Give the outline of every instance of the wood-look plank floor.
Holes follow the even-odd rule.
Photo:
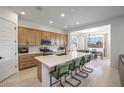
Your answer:
[[[102,60],[98,58],[97,60],[94,60],[88,64],[86,65],[94,69],[93,73],[89,74],[88,78],[85,78],[85,79],[78,76],[74,76],[78,78],[83,82],[78,86],[81,87],[120,87],[121,85],[120,86],[120,81],[118,71],[117,69],[111,67],[110,64],[111,63],[109,59],[105,58],[103,59],[105,60]],[[0,87],[41,87],[41,83],[38,81],[37,76],[37,71],[36,67],[34,67],[32,68],[23,70],[10,77],[6,80],[2,82],[0,82]],[[78,83],[77,82],[73,80],[70,77],[68,80],[74,83]],[[70,85],[66,83],[64,83],[65,86],[70,87]],[[55,86],[59,86],[59,82],[58,84],[54,85]]]

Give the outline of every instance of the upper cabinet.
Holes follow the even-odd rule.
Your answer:
[[[36,31],[36,45],[41,45],[42,33],[41,31],[37,30]]]
[[[35,33],[36,35],[35,30],[27,28],[21,27],[19,27],[18,30],[18,42],[19,40],[18,44],[21,45],[35,45]]]
[[[56,33],[51,32],[51,43],[52,45],[56,45],[57,44],[56,39]]]
[[[68,43],[67,44],[68,40],[68,36],[64,34],[57,33],[44,31],[32,29],[23,27],[19,27],[18,30],[18,44],[21,45],[41,45],[41,40],[50,40],[51,41],[51,45],[67,45]]]
[[[56,34],[56,43],[57,45],[61,45],[61,34],[57,33]]]
[[[28,41],[27,39],[28,45],[35,45],[36,37],[36,31],[32,29],[29,29],[28,34]]]
[[[68,35],[64,35],[64,45],[68,45]]]
[[[44,31],[42,31],[42,40],[50,40],[51,38],[50,32]]]
[[[19,27],[18,30],[18,44],[21,45],[27,45],[28,43],[27,39],[28,41],[28,29],[21,27]]]

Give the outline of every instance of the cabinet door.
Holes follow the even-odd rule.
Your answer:
[[[42,32],[40,31],[36,31],[36,45],[41,45],[41,38]]]
[[[28,30],[26,28],[20,27],[18,29],[18,44],[21,45],[27,45],[28,41],[27,43],[28,37]]]
[[[61,45],[61,34],[57,33],[56,36],[57,45]]]
[[[36,34],[35,30],[29,29],[27,30],[29,30],[28,35],[28,45],[35,45],[35,38]]]
[[[44,31],[42,31],[42,40],[46,40],[47,37],[47,33]]]
[[[47,40],[51,40],[51,32],[47,32]]]
[[[65,45],[64,42],[65,44],[64,39],[65,41],[65,35],[63,34],[61,34],[61,45]]]
[[[42,33],[42,40],[50,40],[51,39],[50,34],[51,36],[50,32],[44,31]]]
[[[52,31],[51,35],[51,39],[52,45],[56,45],[56,33],[53,33]]]
[[[64,42],[65,45],[68,45],[68,35],[65,35]]]

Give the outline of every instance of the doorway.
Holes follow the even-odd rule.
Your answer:
[[[111,54],[110,51],[111,53],[110,49],[111,51],[111,25],[110,24],[102,26],[86,29],[78,31],[74,31],[70,33],[70,40],[71,38],[70,43],[70,50],[87,50],[87,49],[92,51],[93,50],[100,52],[102,52],[104,57],[110,58]]]

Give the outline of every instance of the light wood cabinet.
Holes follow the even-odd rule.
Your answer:
[[[42,32],[37,30],[36,33],[36,42],[35,40],[36,44],[35,42],[36,45],[41,45],[42,33]]]
[[[21,27],[19,27],[18,30],[18,44],[21,45],[27,45],[28,43],[27,38],[28,40],[28,29]]]
[[[50,40],[51,38],[50,32],[42,31],[42,40]]]
[[[56,34],[56,41],[57,45],[61,45],[61,34],[57,33]]]
[[[42,82],[42,66],[41,62],[37,62],[37,76],[39,81]]]
[[[57,33],[44,31],[32,29],[23,27],[19,27],[18,30],[18,44],[21,45],[41,45],[41,40],[50,40],[52,45],[67,45],[68,43],[68,36],[64,34]]]
[[[28,38],[27,42],[28,40],[28,45],[35,45],[36,33],[36,31],[32,29],[28,29]]]
[[[56,33],[51,32],[51,41],[52,45],[56,45]]]
[[[61,34],[61,45],[64,45],[64,41],[65,37],[64,34]]]
[[[67,45],[68,43],[68,36],[64,34],[61,34],[61,38],[60,42],[61,40],[61,45]]]
[[[21,27],[19,27],[18,30],[18,42],[19,40],[18,44],[21,45],[35,45],[35,39],[36,37],[35,32],[36,34],[35,30],[27,28]]]
[[[36,54],[31,54],[23,55],[19,55],[19,69],[21,70],[27,68],[32,67],[37,65],[37,61],[33,58],[37,56],[42,56],[42,54],[38,54],[40,53]]]
[[[68,35],[64,35],[64,45],[68,45]]]

